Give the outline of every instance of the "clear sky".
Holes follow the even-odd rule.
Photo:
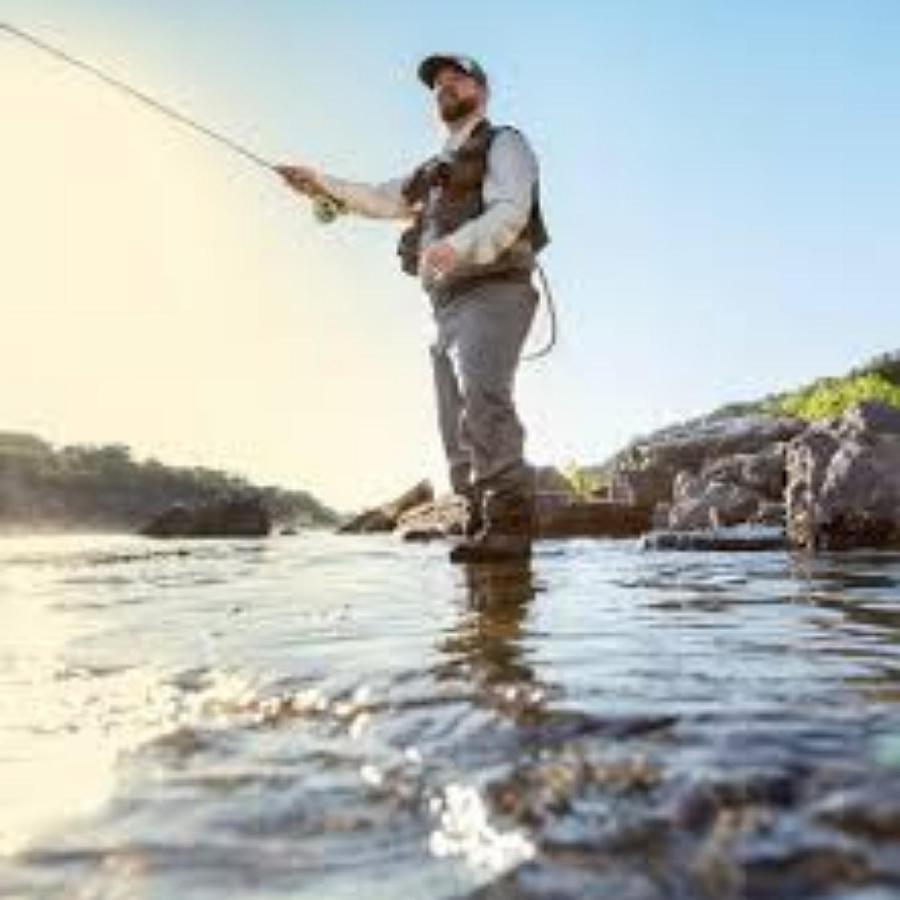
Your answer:
[[[544,257],[559,305],[561,337],[553,356],[522,368],[519,394],[535,463],[598,462],[635,435],[712,408],[837,373],[900,344],[900,64],[900,5],[894,0],[709,0],[528,3],[185,0],[3,0],[0,18],[101,66],[277,161],[309,162],[337,175],[376,180],[404,173],[432,151],[440,139],[427,92],[414,79],[418,59],[436,49],[476,55],[493,78],[493,120],[518,124],[530,137],[541,159],[544,202],[554,242]],[[306,488],[343,509],[395,494],[423,475],[443,477],[431,396],[427,302],[395,265],[395,225],[347,219],[325,228],[274,178],[104,86],[0,34],[0,381],[0,429],[31,430],[57,443],[120,442],[167,462],[223,467],[265,481]]]

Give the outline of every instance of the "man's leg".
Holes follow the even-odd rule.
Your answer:
[[[470,536],[476,534],[483,526],[481,493],[473,484],[471,453],[463,441],[461,425],[463,410],[463,401],[457,376],[447,345],[452,342],[455,330],[453,317],[447,316],[438,319],[438,339],[431,348],[431,355],[440,434],[448,467],[449,483],[452,491],[466,500],[466,516],[463,526],[463,535]]]
[[[461,441],[460,425],[463,407],[463,402],[458,381],[448,349],[438,341],[431,348],[431,354],[439,428],[448,468],[450,485],[455,493],[464,493],[470,487],[472,474],[470,454]]]
[[[459,546],[451,557],[459,561],[525,556],[530,548],[532,504],[532,474],[524,459],[524,431],[515,408],[513,396],[515,377],[521,351],[535,312],[537,296],[531,285],[515,282],[490,282],[480,286],[461,300],[454,341],[462,406],[461,442],[471,453],[474,483],[484,496],[485,527],[476,540]]]

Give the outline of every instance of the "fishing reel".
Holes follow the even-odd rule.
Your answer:
[[[347,211],[346,204],[331,195],[324,193],[317,193],[311,197],[312,209],[315,219],[321,224],[329,224],[341,215]]]

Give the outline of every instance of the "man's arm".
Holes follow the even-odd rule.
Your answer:
[[[302,193],[312,196],[323,192],[343,203],[350,211],[373,218],[408,218],[412,211],[403,194],[402,189],[406,179],[400,178],[377,184],[354,182],[332,177],[305,166],[286,166],[277,166],[278,171],[292,187]]]
[[[457,265],[472,264],[485,265],[493,262],[516,241],[529,220],[538,176],[537,160],[525,137],[514,129],[502,129],[493,140],[488,157],[483,190],[484,210],[481,215],[465,223],[441,242],[450,245],[455,253]]]
[[[328,194],[343,202],[349,210],[364,216],[376,218],[397,219],[407,218],[412,215],[412,211],[403,194],[403,187],[407,179],[399,178],[376,184],[356,182],[336,178],[320,173],[319,182]]]

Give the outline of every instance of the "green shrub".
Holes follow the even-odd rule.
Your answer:
[[[862,401],[880,401],[900,408],[900,387],[880,373],[867,373],[840,379],[823,379],[806,389],[780,397],[771,406],[771,412],[793,416],[810,421],[840,416],[848,408]]]
[[[589,499],[597,491],[604,487],[604,481],[600,475],[592,472],[572,461],[563,468],[563,474],[577,496],[584,499]]]

